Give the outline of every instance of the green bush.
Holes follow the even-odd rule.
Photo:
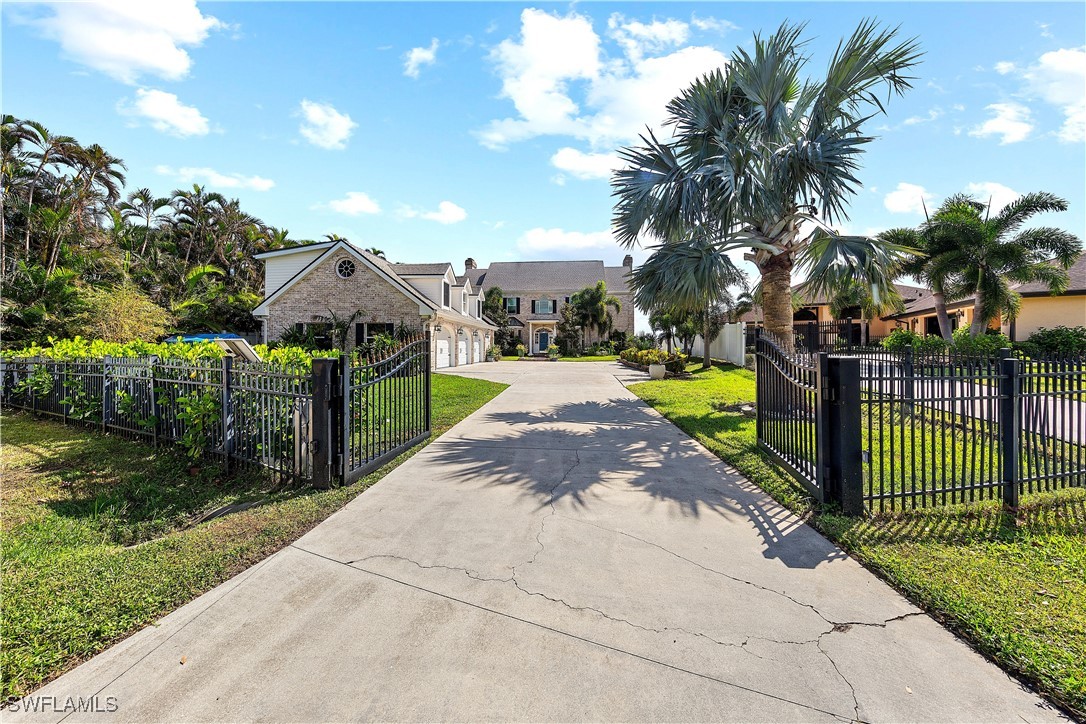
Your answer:
[[[515,348],[515,351],[518,357],[518,358],[522,358],[526,356],[527,350],[526,346],[522,344],[518,344]]]
[[[664,364],[668,371],[675,373],[684,373],[688,357],[684,354],[676,353],[669,356],[666,351],[658,349],[649,349],[641,350],[629,348],[620,353],[620,358],[626,361],[643,366],[658,364]]]
[[[488,353],[495,361],[501,361],[502,357],[502,352],[500,347],[497,344],[489,346]]]
[[[938,336],[922,335],[908,329],[895,329],[882,341],[882,346],[890,352],[902,352],[910,348],[917,352],[937,352],[944,351],[948,346],[946,341]]]
[[[1086,353],[1086,326],[1068,327],[1061,325],[1050,329],[1042,327],[1032,334],[1025,342],[1017,346],[1031,356],[1043,356],[1059,354],[1077,354]]]
[[[1008,337],[995,330],[989,330],[983,334],[971,337],[968,326],[954,330],[952,347],[955,352],[968,355],[985,356],[994,356],[1000,349],[1012,347]]]

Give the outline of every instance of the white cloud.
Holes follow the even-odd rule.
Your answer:
[[[209,167],[183,167],[175,169],[166,165],[155,166],[156,173],[173,177],[180,182],[185,184],[202,183],[215,188],[238,189],[248,189],[258,191],[267,191],[275,186],[274,181],[257,175],[247,176],[236,173],[221,173]]]
[[[425,65],[433,65],[436,61],[436,56],[439,46],[439,42],[437,38],[433,38],[429,47],[417,47],[413,48],[405,54],[404,75],[414,78],[419,78],[421,67]]]
[[[985,109],[992,113],[992,117],[969,131],[969,135],[977,137],[1000,136],[1000,145],[1007,145],[1025,140],[1030,134],[1034,127],[1031,121],[1031,112],[1026,106],[1013,102],[989,104]]]
[[[710,17],[700,18],[692,15],[691,24],[697,30],[708,32],[717,32],[722,34],[731,31],[739,29],[739,26],[732,22],[727,20],[718,19],[714,17]]]
[[[620,160],[612,154],[598,153],[586,153],[570,147],[560,148],[552,157],[550,162],[557,168],[581,179],[604,179],[609,178],[613,170],[621,166]]]
[[[355,216],[366,214],[376,214],[380,213],[380,205],[367,194],[363,192],[352,191],[346,193],[345,197],[328,202],[327,207],[336,212],[348,215]]]
[[[512,143],[543,135],[566,135],[587,141],[597,150],[634,140],[647,126],[658,126],[663,119],[666,103],[695,78],[726,63],[726,57],[714,48],[690,45],[662,55],[655,55],[685,42],[690,27],[681,21],[632,22],[614,14],[609,22],[611,35],[624,51],[623,58],[606,58],[590,18],[573,12],[561,17],[535,8],[522,11],[520,37],[503,40],[489,56],[502,79],[502,96],[512,101],[518,115],[493,121],[477,134],[482,144],[498,150]]]
[[[590,232],[567,231],[560,228],[547,228],[537,227],[527,231],[517,241],[518,250],[527,254],[548,255],[560,255],[589,250],[607,249],[612,250],[617,247],[610,231]]]
[[[913,116],[905,119],[902,123],[907,126],[916,125],[935,121],[944,115],[944,111],[940,108],[931,108],[926,115],[920,116]]]
[[[135,100],[123,99],[117,105],[118,111],[123,115],[135,118],[146,118],[153,128],[159,131],[181,137],[205,135],[210,131],[209,122],[196,107],[183,104],[175,94],[153,89],[136,89]]]
[[[399,215],[405,218],[420,218],[437,222],[446,225],[458,223],[468,218],[466,210],[451,201],[441,201],[435,211],[425,211],[408,206],[402,206],[399,211]]]
[[[52,14],[31,21],[45,36],[58,42],[64,56],[125,83],[134,84],[143,75],[148,74],[169,80],[183,79],[189,72],[192,61],[186,49],[200,46],[212,30],[226,28],[225,24],[213,16],[203,14],[193,0],[98,0],[90,2],[56,2],[46,6]]]
[[[682,45],[689,38],[689,25],[685,22],[673,19],[662,21],[654,20],[649,23],[637,21],[628,21],[621,13],[613,13],[608,20],[609,34],[624,50],[628,58],[635,61],[640,59],[648,52],[661,52],[670,47]]]
[[[319,147],[331,150],[343,150],[347,142],[357,125],[348,114],[339,112],[331,104],[314,102],[304,98],[300,104],[298,112],[303,118],[299,128],[300,134],[311,143]]]
[[[1072,48],[1053,51],[1043,54],[1037,63],[1022,73],[1031,94],[1059,108],[1066,118],[1056,136],[1062,141],[1072,143],[1086,141],[1086,48]]]
[[[994,68],[996,72],[1002,75],[1006,75],[1015,71],[1016,67],[1015,63],[1008,61],[1000,61],[995,64]]]
[[[996,182],[977,182],[967,184],[965,192],[970,195],[985,203],[991,202],[991,213],[997,213],[1009,203],[1020,197],[1020,193],[1008,187]]]
[[[924,209],[924,203],[932,199],[933,195],[922,186],[902,182],[897,185],[895,190],[886,194],[884,198],[884,205],[887,210],[893,213],[907,213],[922,214]]]

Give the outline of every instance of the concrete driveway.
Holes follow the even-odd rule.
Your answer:
[[[72,714],[67,721],[411,720],[660,721],[1049,721],[1059,715],[635,398],[616,377],[637,376],[612,363],[503,362],[470,367],[463,374],[511,381],[513,386],[294,544],[37,692],[49,696],[116,697],[114,714]],[[4,719],[60,720],[62,715],[14,717]]]

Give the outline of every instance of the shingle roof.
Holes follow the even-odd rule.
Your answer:
[[[894,285],[901,296],[906,302],[917,299],[924,296],[930,296],[930,290],[923,287],[895,283]],[[810,299],[805,299],[804,304],[811,305],[829,304],[829,297],[822,292]],[[793,285],[793,291],[798,291],[801,285]]]
[[[476,289],[480,288],[486,276],[488,270],[485,268],[475,268],[473,269],[466,269],[464,275],[457,277],[458,283],[462,283],[463,279],[467,279],[470,280],[472,287]]]
[[[619,293],[629,293],[629,288],[627,276],[630,270],[628,267],[605,267],[605,276],[604,280],[607,287],[607,291],[612,294]]]
[[[1086,292],[1086,253],[1082,253],[1068,271],[1070,282],[1065,293],[1079,293]],[[1031,282],[1018,285],[1013,289],[1019,293],[1027,295],[1050,294],[1048,286],[1041,282]]]
[[[495,262],[485,270],[485,286],[520,291],[544,291],[578,289],[593,285],[598,281],[605,279],[605,268],[601,260],[587,261]]]
[[[447,263],[429,263],[407,264],[397,263],[391,265],[392,269],[398,274],[403,275],[443,275],[451,265]]]

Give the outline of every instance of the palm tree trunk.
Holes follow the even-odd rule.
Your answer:
[[[770,257],[760,267],[762,290],[762,303],[765,329],[772,334],[786,351],[794,351],[793,326],[793,316],[791,292],[791,274],[793,263],[789,254],[785,252]]]
[[[974,337],[984,333],[988,325],[988,320],[985,316],[983,310],[984,301],[982,290],[978,287],[975,293],[973,309],[973,317],[970,327],[970,335]]]
[[[709,332],[711,325],[710,312],[711,304],[705,310],[702,333],[703,341],[703,358],[702,369],[710,369],[712,365],[710,350],[710,345]]]
[[[949,317],[946,306],[945,297],[941,290],[933,290],[933,302],[936,312],[940,333],[943,339],[948,342],[952,341],[952,331]]]

